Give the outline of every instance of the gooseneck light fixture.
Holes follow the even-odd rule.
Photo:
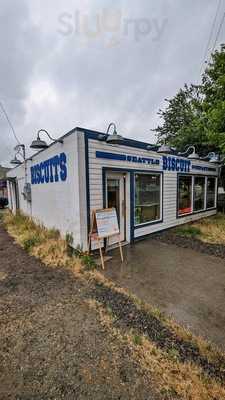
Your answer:
[[[9,162],[14,165],[18,165],[22,164],[22,161],[16,157],[18,156],[16,155],[20,155],[23,159],[24,162],[26,159],[26,154],[25,145],[23,144],[18,144],[14,149],[16,152],[14,158]],[[22,154],[21,152],[22,150]]]
[[[112,144],[121,144],[123,141],[124,140],[122,136],[117,133],[116,126],[114,122],[110,123],[107,129],[106,135],[108,135],[106,139],[106,142]],[[112,126],[113,128],[113,132],[112,134],[108,134]]]
[[[185,152],[180,152],[177,154],[181,156],[185,156],[189,159],[198,160],[200,159],[200,157],[196,152],[195,146],[193,145],[190,146],[189,145]],[[192,151],[189,155],[189,151],[192,150]]]
[[[12,165],[21,165],[22,163],[22,161],[17,158],[17,152],[14,157],[10,162]]]
[[[211,163],[220,164],[222,167],[222,165],[225,160],[225,156],[221,157],[218,153],[213,152],[211,153],[210,154],[210,158],[209,162]]]
[[[49,146],[48,145],[45,141],[40,138],[40,133],[44,133],[47,134],[48,138],[54,142],[55,143],[63,143],[63,140],[61,139],[56,139],[52,138],[48,132],[44,129],[40,129],[37,134],[37,136],[36,140],[33,140],[30,146],[30,148],[35,149],[45,149]]]
[[[157,149],[157,153],[171,154],[172,152],[172,150],[170,146],[165,143],[165,140],[164,143],[160,145],[161,146]]]

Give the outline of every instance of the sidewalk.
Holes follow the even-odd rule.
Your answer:
[[[172,315],[176,321],[189,327],[192,332],[205,338],[210,340],[225,350],[225,263],[222,259],[212,256],[205,255],[196,251],[160,242],[153,239],[147,239],[136,243],[133,247],[128,246],[124,247],[125,262],[121,264],[118,249],[112,252],[113,257],[111,261],[106,264],[105,275],[119,284],[119,285],[127,288],[133,293],[142,299],[150,303],[168,315]]]

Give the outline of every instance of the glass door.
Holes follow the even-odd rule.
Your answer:
[[[116,243],[120,240],[121,241],[125,241],[125,177],[123,174],[113,173],[107,173],[106,180],[106,208],[115,208],[117,212],[118,222],[120,230],[120,236],[116,235],[109,238],[109,245]]]

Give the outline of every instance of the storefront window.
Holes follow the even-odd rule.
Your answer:
[[[196,211],[203,210],[205,207],[205,177],[194,177],[194,211]]]
[[[192,177],[190,176],[179,176],[178,185],[178,213],[179,215],[191,213],[192,211]]]
[[[148,174],[136,174],[135,177],[135,225],[141,224],[143,223],[155,221],[160,219],[160,199],[161,195],[160,182],[160,174],[154,174],[156,175]]]
[[[207,208],[211,208],[215,207],[215,197],[216,183],[216,179],[213,177],[208,177],[207,180],[207,191],[206,202],[206,206]]]

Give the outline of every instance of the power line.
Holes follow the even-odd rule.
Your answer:
[[[216,37],[214,43],[213,48],[211,54],[213,53],[217,44],[217,41],[219,37],[223,24],[223,23],[225,19],[225,12],[224,12],[222,17],[220,25],[219,24],[219,29],[218,29]]]
[[[13,126],[5,109],[1,101],[0,102],[0,107],[2,110],[2,111],[4,114],[11,129],[15,139],[19,145],[20,143],[20,142],[16,134]]]
[[[209,49],[213,34],[216,23],[216,22],[218,15],[219,11],[222,1],[223,0],[219,0],[217,6],[215,15],[213,21],[210,33],[207,44],[204,54],[204,55],[200,70],[200,75],[201,75],[204,64],[206,60],[205,60],[207,56]]]

